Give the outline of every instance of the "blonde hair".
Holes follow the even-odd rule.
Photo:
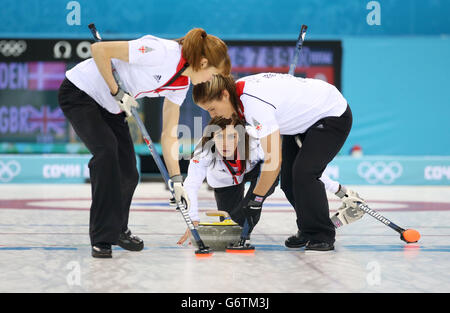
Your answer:
[[[194,28],[187,33],[184,37],[177,40],[178,43],[182,45],[182,51],[183,57],[196,72],[201,69],[201,59],[204,58],[208,59],[209,66],[213,66],[219,69],[225,75],[229,75],[231,71],[231,63],[226,44],[219,38],[213,35],[207,34],[205,30],[201,28]]]

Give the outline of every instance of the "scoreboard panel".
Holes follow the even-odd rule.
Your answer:
[[[0,39],[0,153],[17,152],[39,153],[46,152],[87,152],[82,146],[77,150],[76,148],[79,141],[58,106],[58,89],[65,76],[66,71],[90,56],[90,45],[92,41],[87,40],[29,39]],[[295,48],[295,41],[227,41],[232,65],[232,73],[237,78],[263,72],[278,72],[287,73]],[[306,40],[303,46],[295,73],[298,76],[322,79],[341,89],[341,72],[342,50],[340,41],[314,41]],[[193,103],[191,94],[192,86],[181,108],[180,122],[189,128],[193,137],[199,137],[199,127],[194,125],[194,120],[204,126],[209,120],[209,115]],[[159,142],[162,114],[161,99],[146,98],[142,101],[141,110],[142,116],[154,141]],[[136,128],[130,123],[135,143],[140,145],[141,139]]]

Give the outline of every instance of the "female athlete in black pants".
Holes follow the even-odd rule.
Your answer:
[[[128,227],[128,219],[131,201],[138,179],[134,149],[125,117],[131,115],[131,109],[138,106],[136,98],[165,96],[163,111],[163,127],[161,138],[165,163],[173,184],[175,197],[178,203],[183,197],[189,205],[188,197],[184,189],[179,167],[178,149],[172,149],[173,145],[178,146],[177,134],[173,131],[178,126],[180,107],[186,96],[190,83],[196,84],[210,80],[213,74],[230,72],[230,62],[225,43],[217,37],[208,34],[202,29],[192,29],[185,37],[178,40],[168,40],[148,35],[136,40],[126,41],[98,42],[91,46],[93,58],[82,62],[67,72],[59,92],[59,102],[62,110],[77,134],[94,156],[89,163],[92,191],[92,202],[90,214],[90,235],[93,257],[112,258],[111,245],[117,244],[126,250],[140,251],[145,246],[142,240],[132,235]],[[120,89],[113,77],[111,62],[121,78],[127,92]]]
[[[246,197],[251,195],[256,185],[260,173],[261,165],[264,159],[264,154],[258,139],[250,138],[245,130],[245,124],[237,116],[232,118],[215,117],[209,123],[205,129],[203,138],[195,150],[189,165],[187,177],[185,181],[185,188],[191,202],[189,213],[194,224],[198,225],[200,218],[198,212],[198,192],[205,179],[213,189],[218,211],[226,211],[235,222],[242,226],[245,220],[245,215],[241,206]],[[189,228],[178,243],[182,244],[189,236]],[[276,180],[266,196],[272,194],[279,181]],[[246,182],[251,182],[246,195],[244,195]],[[255,221],[260,217],[256,216]]]
[[[325,251],[334,249],[335,229],[330,219],[328,203],[324,185],[320,178],[327,165],[340,150],[350,131],[352,123],[352,114],[346,100],[334,86],[320,80],[297,78],[287,74],[264,73],[242,78],[235,83],[232,77],[216,76],[209,82],[195,86],[193,93],[194,101],[212,115],[228,117],[237,113],[249,124],[247,128],[250,135],[260,139],[264,150],[266,160],[263,165],[261,175],[251,197],[243,206],[250,227],[254,226],[254,216],[259,213],[268,191],[279,174],[283,155],[283,170],[281,174],[281,185],[297,214],[298,234],[288,239],[299,247],[306,246],[307,250]],[[281,135],[302,135],[302,147],[295,146],[289,138],[282,148]]]

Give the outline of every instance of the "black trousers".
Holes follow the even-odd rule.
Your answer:
[[[352,115],[349,105],[345,112],[339,117],[328,117],[320,120],[313,125],[303,134],[299,134],[302,142],[303,147],[299,148],[295,140],[295,136],[283,136],[282,149],[281,187],[290,203],[295,209],[297,217],[297,225],[307,239],[322,242],[335,243],[335,228],[329,217],[329,208],[325,188],[320,178],[327,165],[336,155],[342,147],[350,131],[352,123]]]
[[[131,200],[139,179],[139,175],[136,166],[136,158],[133,144],[124,113],[118,114],[113,114],[104,109],[89,96],[78,88],[66,78],[59,89],[59,104],[65,116],[69,121],[77,134],[93,155],[89,163],[92,197],[89,232],[92,245],[99,244],[116,244],[120,233],[127,229]]]
[[[243,182],[239,184],[221,188],[215,188],[214,191],[215,198],[217,205],[218,210],[227,212],[231,215],[233,220],[237,223],[242,226],[245,221],[245,216],[240,203],[244,200],[245,183],[250,181],[250,186],[247,192],[247,196],[251,196],[253,191],[256,186],[261,170],[261,162],[250,171],[251,172],[246,173],[244,177]],[[274,191],[276,186],[278,185],[278,177],[268,192],[266,197],[270,196]],[[259,221],[260,216],[256,217],[256,221]]]

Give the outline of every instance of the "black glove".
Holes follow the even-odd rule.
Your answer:
[[[249,224],[249,233],[251,233],[253,229],[259,221],[262,209],[262,205],[265,199],[265,197],[256,195],[252,193],[248,201],[243,207],[243,211],[246,218]]]

